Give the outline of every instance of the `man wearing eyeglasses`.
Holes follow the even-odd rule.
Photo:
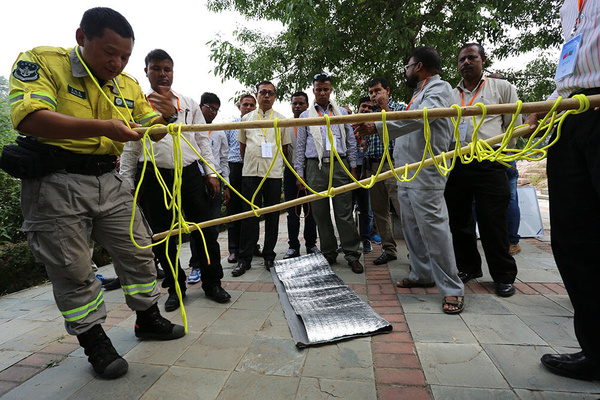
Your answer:
[[[458,314],[464,309],[464,286],[459,277],[449,229],[448,214],[444,197],[444,190],[447,178],[441,175],[433,165],[422,169],[413,180],[398,183],[398,194],[403,223],[402,227],[410,255],[411,268],[408,276],[396,284],[400,288],[431,287],[437,285],[443,298],[442,311],[449,314]],[[408,63],[404,68],[407,86],[414,90],[413,96],[407,106],[407,110],[429,109],[450,107],[453,103],[452,87],[440,78],[441,60],[436,48],[422,47],[415,49]],[[391,121],[386,123],[390,138],[396,138],[394,153],[396,165],[417,162],[422,159],[426,143],[424,135],[425,128],[423,119]],[[431,139],[430,144],[434,156],[451,149],[453,128],[449,118],[437,118],[428,121],[431,131]],[[363,135],[379,134],[382,139],[383,122],[354,124],[355,129]],[[415,171],[407,173],[409,179],[414,177]]]
[[[274,127],[268,128],[248,128],[240,129],[238,137],[241,155],[244,162],[242,173],[242,194],[246,199],[251,200],[265,176],[267,177],[262,184],[261,188],[254,200],[254,204],[261,207],[267,207],[280,203],[283,173],[283,157],[287,152],[287,147],[290,142],[290,135],[287,129],[280,129],[283,155],[279,154],[276,142],[276,133]],[[231,273],[233,277],[243,275],[251,266],[252,259],[259,237],[259,217],[250,217],[243,220],[241,226],[239,262]],[[242,121],[273,121],[277,118],[286,119],[283,115],[271,109],[276,99],[275,87],[270,81],[262,81],[256,87],[258,104],[259,108],[242,117]],[[265,241],[262,253],[265,267],[269,270],[274,264],[275,254],[274,249],[277,241],[279,220],[279,212],[265,214]],[[244,202],[244,211],[250,211],[250,206]]]
[[[304,190],[304,181],[315,191],[327,190],[330,176],[330,166],[333,162],[333,186],[337,187],[350,183],[350,179],[340,164],[332,150],[334,146],[344,164],[356,178],[357,154],[357,148],[356,137],[349,124],[339,125],[335,124],[331,126],[332,135],[335,142],[332,146],[328,136],[327,126],[297,127],[297,142],[295,168],[301,179],[297,180],[298,189]],[[359,260],[360,256],[359,247],[361,239],[352,216],[352,192],[348,192],[335,195],[332,199],[336,224],[345,258],[352,271],[356,273],[361,273],[365,270]],[[332,81],[330,76],[325,73],[314,75],[313,84],[313,92],[315,96],[315,101],[306,112],[301,113],[300,118],[315,118],[327,115],[331,116],[348,115],[347,111],[343,108],[337,106],[330,98],[332,91]],[[337,240],[335,236],[331,217],[328,197],[310,203],[318,230],[322,252],[330,264],[336,263],[337,253]]]
[[[229,182],[229,173],[228,158],[229,148],[225,132],[221,130],[210,130],[208,135],[215,161],[215,164],[210,166],[226,181]],[[221,217],[221,204],[226,205],[229,201],[230,197],[229,189],[221,179],[219,179],[220,186],[217,192],[210,191],[208,194],[210,198],[210,219],[216,219]],[[201,95],[200,104],[200,109],[207,124],[211,124],[218,114],[220,107],[220,99],[215,93],[206,92]],[[200,260],[200,256],[197,252],[197,246],[194,238],[190,236],[190,248],[192,255],[188,264],[192,269],[188,278],[188,283],[193,284],[200,282],[201,278]],[[204,179],[210,174],[214,174],[213,170],[204,162],[202,166],[204,170]],[[216,225],[209,228],[214,230],[218,237],[220,226]]]
[[[145,159],[147,163],[139,196],[139,203],[153,232],[157,233],[169,230],[173,222],[173,210],[166,207],[162,187],[154,170],[153,161],[168,189],[172,191],[174,180],[173,136],[167,135],[162,142],[154,144],[154,159],[147,158],[140,142],[131,142],[126,145],[121,162],[121,173],[134,189],[136,174],[141,173]],[[211,199],[205,186],[214,194],[221,188],[215,174],[211,173],[204,182],[197,152],[211,165],[215,163],[207,132],[185,132],[181,134],[194,146],[194,151],[182,139],[181,144],[181,161],[183,165],[181,192],[183,209],[187,221],[198,223],[211,219],[210,208]],[[197,124],[204,124],[205,120],[197,103],[192,99],[175,92],[171,87],[173,79],[173,59],[163,50],[158,49],[150,52],[145,59],[146,66],[145,71],[151,85],[151,89],[147,96],[151,105],[170,103],[174,113],[168,119],[168,123]],[[211,262],[208,264],[201,234],[197,231],[192,232],[197,252],[200,256],[200,265],[202,284],[206,296],[217,302],[221,303],[229,301],[230,296],[221,286],[223,271],[220,262],[220,250],[215,229],[204,229],[203,232]],[[173,311],[181,307],[176,292],[174,271],[177,271],[177,279],[184,299],[186,290],[186,275],[177,258],[177,239],[170,238],[168,249],[166,243],[157,244],[153,249],[165,271],[165,277],[162,286],[168,289],[169,296],[165,303],[165,311]],[[162,93],[163,97],[154,96],[154,93]]]

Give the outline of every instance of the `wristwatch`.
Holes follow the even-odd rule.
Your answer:
[[[170,124],[176,122],[178,118],[178,113],[177,110],[174,114],[169,117],[164,117],[163,115],[163,118],[166,122]]]

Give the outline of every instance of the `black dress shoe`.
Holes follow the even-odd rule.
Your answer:
[[[234,253],[231,253],[228,257],[227,259],[228,263],[234,264],[235,263],[238,261],[238,254]]]
[[[473,279],[480,278],[483,276],[482,272],[476,273],[472,273],[459,271],[458,274],[459,277],[463,283],[466,283]]]
[[[544,354],[541,359],[542,364],[552,372],[559,375],[581,380],[596,380],[600,379],[600,363],[588,357],[582,352],[571,354]]]
[[[261,245],[257,244],[254,251],[253,255],[257,257],[262,257],[262,251],[260,250],[260,246]]]
[[[264,264],[267,270],[270,270],[273,266],[274,268],[274,261],[272,260],[264,260]]]
[[[364,272],[364,269],[362,265],[359,260],[355,260],[348,263],[348,264],[353,272],[359,274]]]
[[[105,280],[106,283],[103,286],[104,290],[106,291],[110,291],[118,289],[122,288],[121,287],[120,281],[118,277],[113,279],[108,280],[110,279]]]
[[[307,254],[313,254],[320,253],[320,252],[319,248],[315,245],[311,247],[307,247]]]
[[[176,293],[169,293],[168,299],[165,303],[165,310],[168,312],[173,311],[179,308],[180,304],[179,299]],[[185,293],[186,292],[182,293],[182,299],[186,297]]]
[[[378,258],[373,261],[374,264],[377,265],[387,264],[389,261],[396,260],[397,258],[397,256],[392,255],[386,252],[383,252]]]
[[[496,283],[496,293],[498,296],[505,297],[509,297],[513,295],[514,294],[516,290],[513,284],[500,283]]]
[[[250,264],[245,262],[245,261],[240,260],[236,266],[232,271],[232,276],[235,277],[245,274],[246,270],[252,269]]]
[[[292,248],[289,248],[285,255],[284,254],[283,259],[286,259],[298,257],[300,256],[300,251]]]
[[[220,286],[214,286],[205,290],[205,295],[215,301],[219,303],[223,303],[228,302],[231,298],[231,296]]]

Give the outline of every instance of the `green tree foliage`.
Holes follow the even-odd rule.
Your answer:
[[[508,80],[516,86],[519,97],[523,102],[527,102],[544,101],[550,96],[556,87],[554,79],[554,75],[557,68],[557,62],[554,56],[549,54],[543,54],[527,64],[523,70],[517,70],[511,69],[499,71]]]
[[[309,87],[314,74],[325,71],[340,79],[334,82],[339,98],[353,101],[364,95],[367,81],[374,76],[383,76],[389,79],[393,87],[392,95],[403,99],[406,94],[400,70],[416,47],[426,45],[438,48],[442,56],[444,69],[441,74],[450,82],[457,82],[456,53],[462,43],[476,41],[495,49],[491,58],[499,58],[538,48],[546,48],[561,42],[558,11],[561,0],[474,0],[458,1],[436,0],[410,1],[356,0],[265,0],[256,2],[243,0],[208,0],[208,8],[213,11],[235,10],[249,19],[261,19],[281,22],[285,29],[277,35],[269,36],[260,31],[239,27],[234,33],[235,40],[231,42],[218,37],[209,42],[212,51],[211,59],[217,64],[213,71],[224,79],[233,78],[250,87],[264,79],[276,80],[281,96]]]
[[[20,207],[20,180],[13,178],[0,169],[0,243],[16,242],[25,238],[24,234],[20,230],[23,220]],[[12,124],[10,120],[10,111],[8,103],[8,80],[4,77],[0,75],[0,153],[4,145],[13,143],[17,133],[12,128]]]

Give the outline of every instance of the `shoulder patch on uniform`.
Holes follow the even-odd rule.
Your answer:
[[[13,76],[17,79],[24,82],[34,81],[40,78],[38,71],[40,69],[40,65],[36,63],[27,61],[19,60],[14,71],[13,72]]]
[[[121,107],[125,107],[125,105],[123,103],[123,99],[119,97],[115,97],[114,102],[115,105]],[[129,99],[125,99],[125,103],[126,103],[128,108],[130,109],[134,109],[134,101]]]
[[[84,91],[76,89],[68,85],[68,92],[73,95],[77,97],[82,99],[86,99],[86,94]]]

